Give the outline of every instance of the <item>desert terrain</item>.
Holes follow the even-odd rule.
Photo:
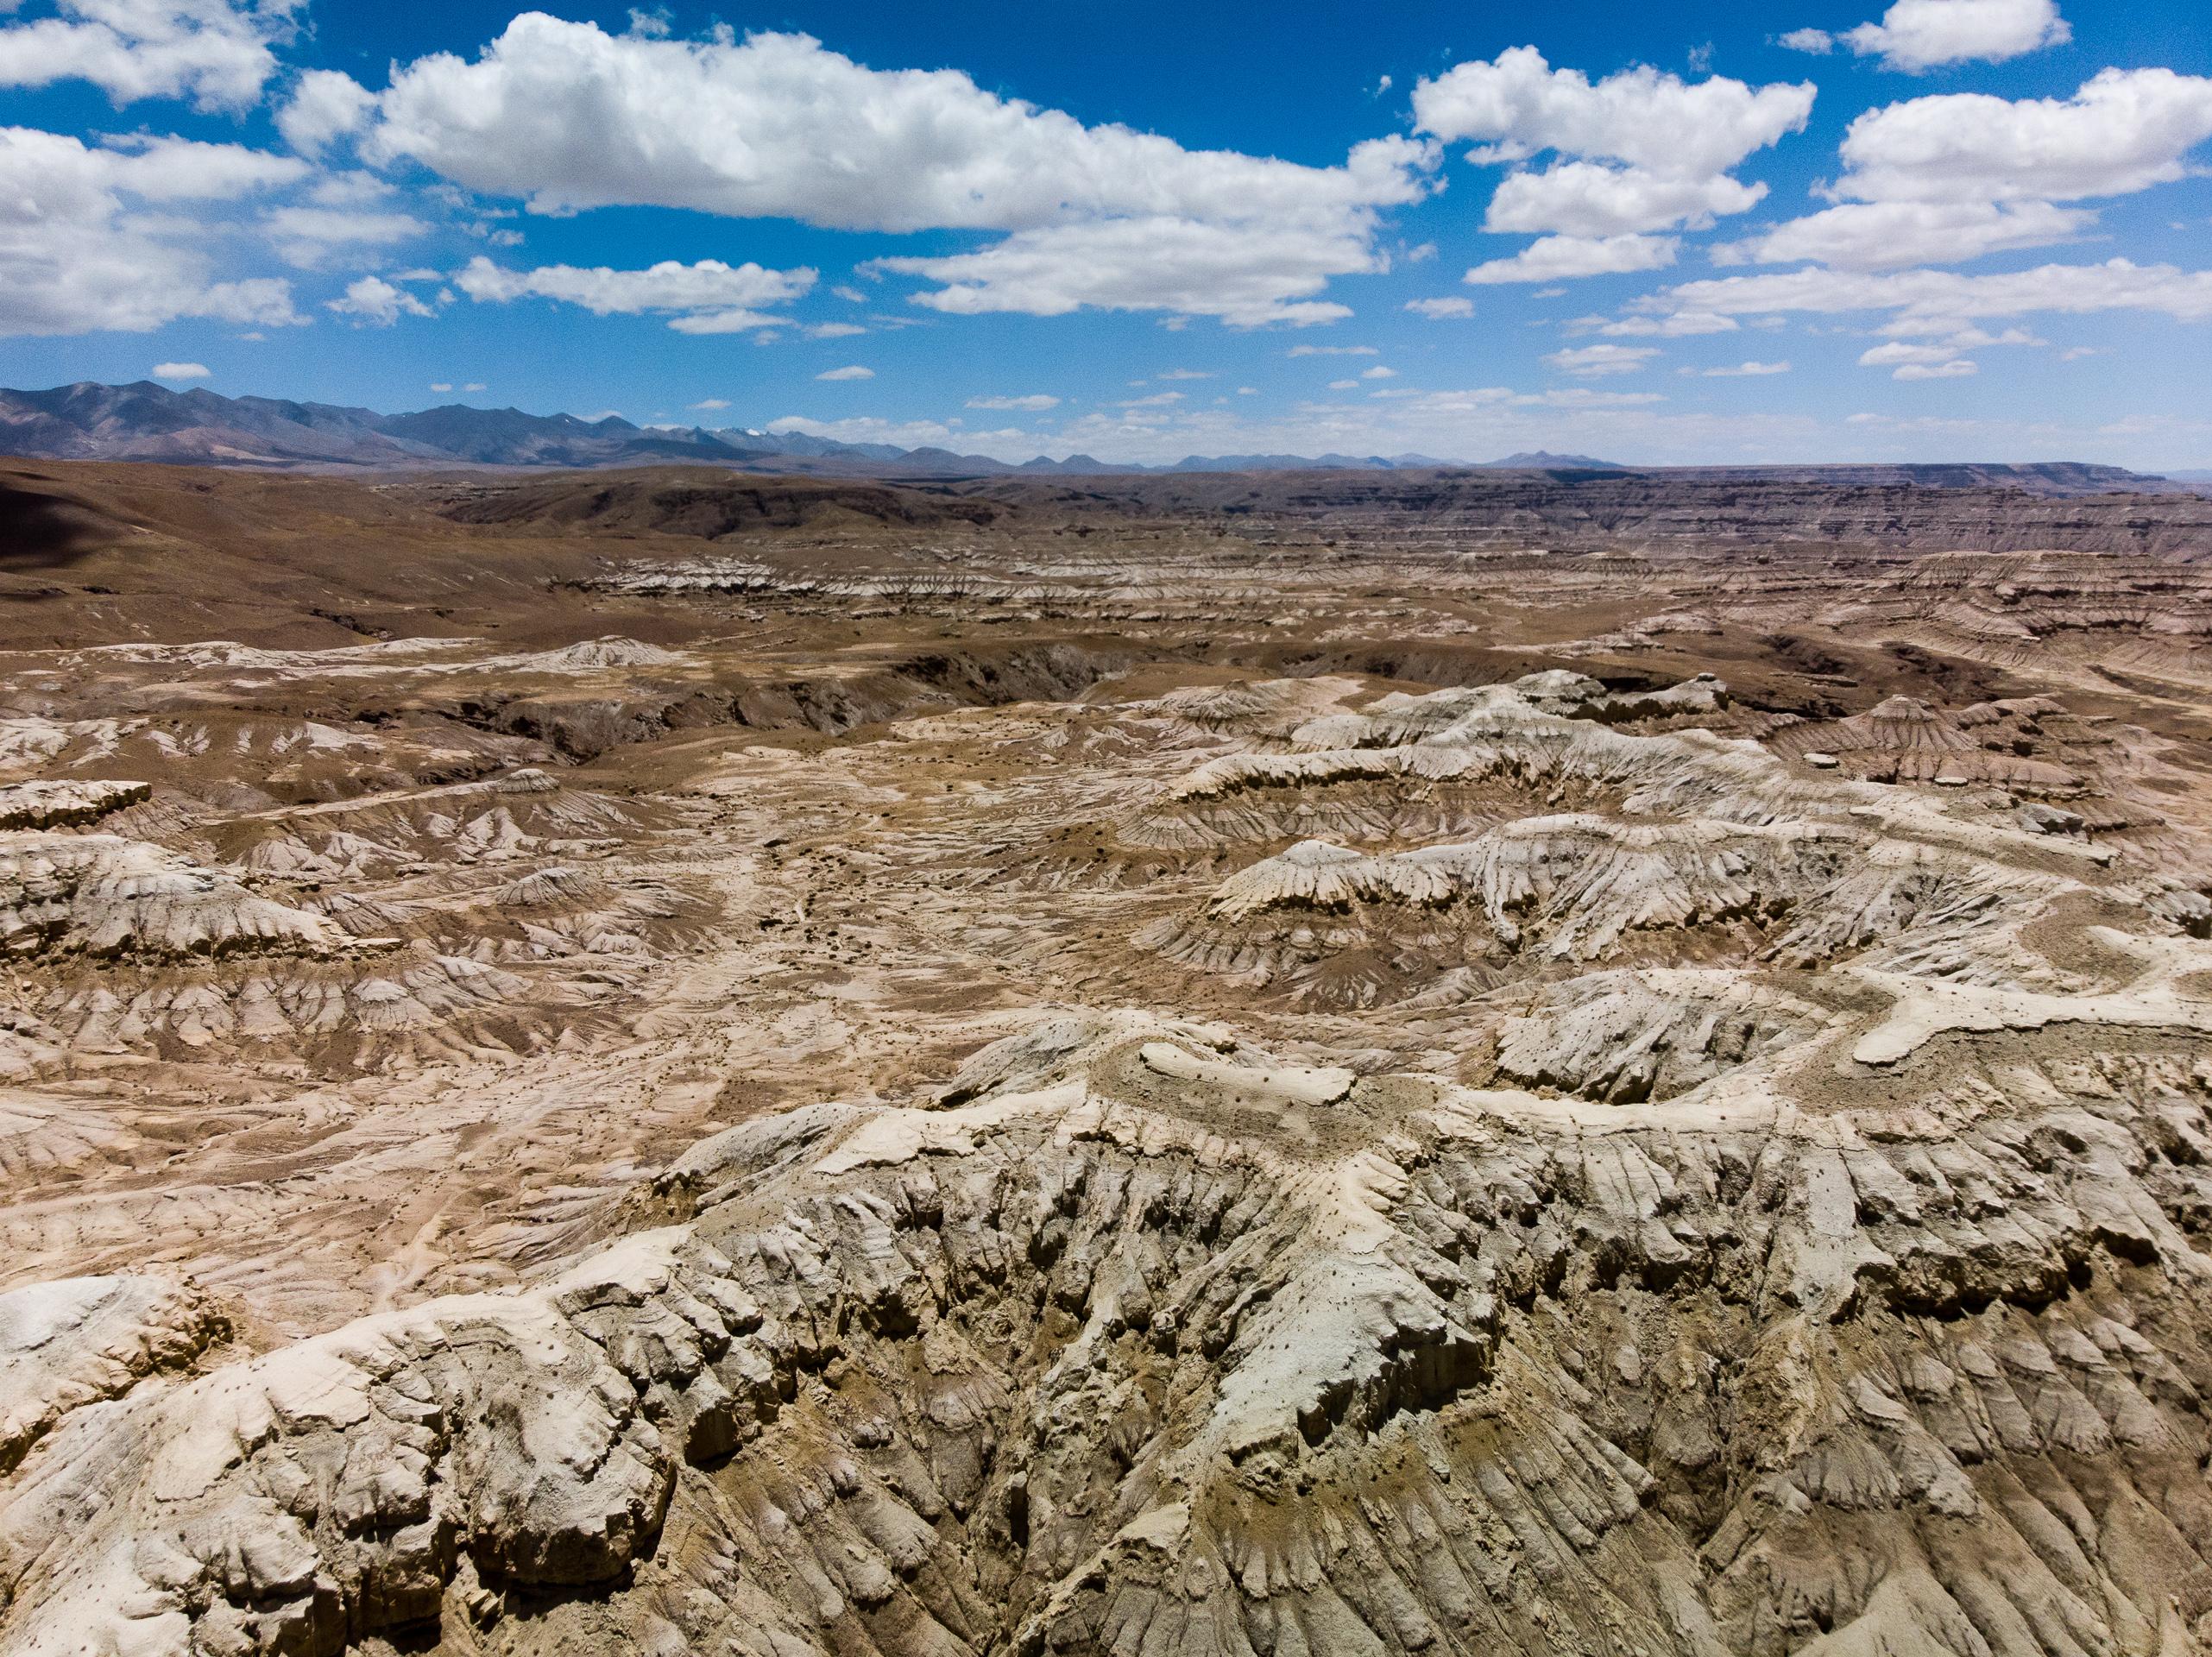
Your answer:
[[[2183,1657],[2212,1648],[2212,506],[2197,495],[2030,494],[2001,481],[1445,471],[897,480],[666,469],[320,476],[60,460],[0,462],[0,1654],[159,1654],[1306,1657],[1519,1652],[1632,1657]]]

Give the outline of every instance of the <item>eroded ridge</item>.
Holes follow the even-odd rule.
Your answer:
[[[712,1650],[1173,1650],[1531,1649],[1761,1650],[1832,1629],[1906,1649],[2157,1649],[2211,1588],[2203,1343],[2206,1075],[2188,1046],[2111,1036],[2075,1054],[2014,1044],[2033,1097],[1942,1092],[1925,1043],[1890,1078],[1837,1086],[1857,1018],[1799,1010],[1793,1063],[1760,1054],[1659,1106],[1600,1106],[1572,1063],[1552,1066],[1556,1097],[1285,1062],[1219,1029],[1136,1014],[1064,1014],[978,1055],[931,1108],[826,1105],[727,1131],[691,1150],[634,1200],[632,1233],[524,1290],[432,1301],[195,1377],[150,1379],[112,1402],[66,1377],[118,1342],[108,1301],[66,1289],[9,1419],[51,1416],[0,1509],[12,1650],[328,1649],[442,1617],[461,1648],[662,1636]],[[174,1299],[136,1307],[130,1351],[173,1350],[192,1314]]]

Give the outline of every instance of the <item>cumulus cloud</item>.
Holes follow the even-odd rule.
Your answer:
[[[1748,378],[1773,376],[1791,371],[1791,363],[1787,361],[1770,362],[1749,360],[1735,365],[1713,367],[1698,371],[1702,377]]]
[[[2212,135],[2212,79],[2156,68],[2102,71],[2068,98],[2010,100],[1982,94],[1946,94],[1913,99],[1866,111],[1853,121],[1839,149],[1844,171],[1828,190],[1840,205],[1780,226],[1721,255],[1771,264],[1809,258],[1856,269],[1888,268],[1919,262],[1957,262],[1989,252],[2065,242],[2095,224],[2095,211],[2056,204],[2128,194],[2186,176],[2188,152]]]
[[[694,412],[717,412],[728,409],[732,405],[728,400],[719,398],[708,398],[690,405],[690,409]]]
[[[805,267],[779,272],[749,261],[736,267],[709,259],[688,265],[670,260],[639,270],[554,266],[520,270],[500,266],[479,255],[454,277],[455,285],[475,302],[505,303],[533,296],[578,306],[596,314],[670,314],[671,329],[690,334],[715,334],[744,331],[786,320],[755,309],[800,298],[812,287],[817,273]]]
[[[1760,237],[1712,250],[1717,263],[1780,263],[1813,261],[1855,269],[1885,269],[1919,264],[1963,262],[1991,252],[2065,243],[2095,225],[2098,216],[2092,211],[2063,208],[2050,203],[1945,203],[1894,201],[1844,204],[1783,224]]]
[[[1483,224],[1487,231],[1545,235],[1521,259],[1478,265],[1468,278],[1477,281],[1550,280],[1626,269],[1648,269],[1673,261],[1674,243],[1653,232],[1709,227],[1718,217],[1743,212],[1764,198],[1766,186],[1736,180],[1731,171],[1755,152],[1804,127],[1814,99],[1812,84],[1758,86],[1721,76],[1691,83],[1647,66],[1626,69],[1594,83],[1577,69],[1553,69],[1535,47],[1503,52],[1495,60],[1463,63],[1416,86],[1413,100],[1417,128],[1443,142],[1470,141],[1470,160],[1513,167],[1494,192]],[[1549,166],[1531,165],[1549,154]]]
[[[1539,50],[1525,47],[1503,52],[1494,62],[1466,62],[1416,87],[1413,107],[1419,129],[1445,141],[1478,141],[1484,161],[1522,161],[1544,151],[1612,160],[1670,178],[1709,176],[1724,172],[1754,152],[1803,127],[1815,92],[1808,85],[1778,84],[1755,89],[1723,76],[1692,84],[1646,66],[1624,70],[1593,84],[1579,70],[1551,68]]]
[[[1840,43],[1860,55],[1879,56],[1887,67],[1914,72],[1967,61],[2002,61],[2067,41],[2072,35],[2054,0],[1896,0],[1878,22],[1868,22],[1835,36],[1818,28],[1801,28],[1781,35],[1780,44],[1794,49],[1825,54]]]
[[[1893,369],[1893,379],[1906,380],[1963,377],[1978,371],[1978,364],[1964,358],[1968,350],[1993,346],[2043,346],[2049,343],[2017,326],[1995,334],[1976,326],[1932,325],[1908,318],[1893,322],[1879,331],[1890,337],[1887,343],[1869,349],[1857,358],[1860,366]]]
[[[372,142],[381,154],[410,156],[473,190],[526,197],[541,211],[633,204],[683,207],[734,217],[785,217],[837,229],[907,231],[929,228],[1026,229],[1089,217],[1174,216],[1231,219],[1346,210],[1415,198],[1420,189],[1405,173],[1412,146],[1391,142],[1363,146],[1345,167],[1317,168],[1225,151],[1190,152],[1168,139],[1118,126],[1087,127],[1069,115],[987,92],[960,71],[876,71],[800,35],[759,33],[736,43],[610,36],[596,26],[524,12],[472,63],[440,53],[400,67],[381,101],[382,120]]]
[[[2119,257],[2102,264],[2052,264],[2018,272],[1972,275],[1931,268],[1877,274],[1813,268],[1712,279],[1682,284],[1637,300],[1631,308],[1639,314],[1659,315],[1690,312],[1741,316],[1804,312],[1837,314],[1866,312],[1894,312],[1896,332],[1935,332],[1957,329],[1970,321],[2021,317],[2041,312],[2079,314],[2121,311],[2145,312],[2188,322],[2212,318],[2212,271],[2187,271],[2165,264],[2143,265]]]
[[[1058,406],[1062,400],[1058,396],[1039,394],[1024,395],[1007,395],[970,398],[965,406],[970,409],[1040,413]]]
[[[1279,222],[1216,223],[1187,218],[1112,218],[1018,232],[980,250],[942,257],[892,257],[875,261],[877,269],[920,276],[942,286],[915,298],[928,308],[963,315],[999,312],[1062,316],[1084,308],[1166,312],[1182,316],[1209,316],[1239,327],[1278,324],[1308,325],[1352,315],[1347,306],[1315,298],[1333,277],[1387,270],[1388,257],[1372,245],[1369,224],[1357,217],[1316,221],[1291,217]]]
[[[1335,346],[1301,343],[1289,347],[1285,355],[1293,359],[1313,356],[1371,356],[1379,354],[1377,348],[1367,345],[1342,345]]]
[[[288,144],[305,154],[316,154],[340,137],[360,132],[368,123],[376,105],[375,97],[350,77],[340,72],[318,69],[303,72],[275,121],[280,132]]]
[[[157,363],[151,371],[154,378],[166,381],[189,381],[211,377],[211,371],[206,366],[195,362],[170,362]]]
[[[78,79],[98,85],[117,105],[152,98],[189,98],[202,110],[238,110],[255,105],[277,66],[270,43],[290,35],[294,0],[235,4],[224,0],[57,0],[58,16],[0,28],[0,86],[35,87]]]
[[[326,302],[326,308],[337,314],[356,318],[356,325],[391,326],[402,316],[427,317],[433,314],[430,307],[407,290],[370,274],[349,284],[342,298]]]
[[[1654,347],[1630,347],[1608,343],[1599,343],[1566,349],[1547,355],[1542,360],[1557,372],[1586,377],[1634,372],[1642,369],[1660,352]]]
[[[814,377],[819,381],[842,381],[870,380],[875,377],[873,370],[862,365],[847,365],[819,373]]]
[[[1554,281],[1599,274],[1633,273],[1666,268],[1676,262],[1679,237],[1623,235],[1599,238],[1561,236],[1543,236],[1511,257],[1484,262],[1468,270],[1462,280],[1474,285]]]
[[[388,246],[427,235],[430,226],[408,213],[392,211],[363,211],[359,209],[295,205],[275,209],[265,214],[260,223],[280,255],[288,262],[302,268],[318,268],[340,249]]]
[[[1869,201],[1968,202],[2077,199],[2129,193],[2185,176],[2185,153],[2212,135],[2212,79],[2148,69],[2104,69],[2068,98],[2010,100],[1984,94],[1946,94],[1913,99],[1866,111],[1853,121],[1839,149],[1846,172],[1835,188],[1839,195]]]
[[[1898,380],[1958,378],[1978,371],[1963,352],[1994,346],[2039,347],[2048,343],[2024,327],[2012,326],[1993,334],[1980,323],[2033,315],[2141,312],[2188,322],[2212,320],[2212,273],[2115,259],[2099,265],[2049,265],[2019,272],[1973,276],[1929,268],[1879,274],[1812,268],[1686,283],[1634,302],[1636,314],[1662,318],[1674,312],[1745,315],[1891,313],[1877,330],[1887,343],[1871,348],[1859,359],[1863,367],[1890,367]]]
[[[1706,228],[1718,217],[1744,212],[1759,203],[1768,192],[1764,184],[1746,184],[1729,175],[1670,178],[1636,169],[1570,161],[1544,170],[1511,173],[1498,183],[1484,222],[1485,230],[1505,233],[1557,232],[1590,237],[1685,227]]]
[[[1329,320],[1311,297],[1331,278],[1384,268],[1372,243],[1378,209],[1416,200],[1427,192],[1430,147],[1404,137],[1362,143],[1339,167],[1316,167],[1227,151],[1199,151],[1119,125],[1087,126],[1068,115],[987,91],[959,71],[873,70],[802,35],[767,33],[700,41],[609,35],[595,25],[523,13],[472,62],[442,52],[397,67],[361,146],[372,157],[413,159],[472,191],[524,198],[534,211],[556,213],[614,205],[662,205],[730,216],[790,217],[830,228],[904,232],[935,228],[1008,231],[1008,241],[952,257],[885,261],[876,268],[942,283],[922,300],[939,311],[1061,313],[1085,306],[1216,316],[1232,322]]]
[[[1416,299],[1407,302],[1402,308],[1408,312],[1431,320],[1437,320],[1470,318],[1475,313],[1472,300],[1460,297]]]
[[[230,202],[300,180],[307,169],[299,161],[239,146],[161,139],[128,148],[91,148],[74,137],[25,128],[0,130],[0,335],[69,335],[100,330],[142,331],[186,316],[265,326],[298,322],[287,282],[274,279],[217,281],[207,247],[211,220],[203,211],[184,220],[146,211],[150,205]]]

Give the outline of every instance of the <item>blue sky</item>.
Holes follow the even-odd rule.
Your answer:
[[[0,0],[0,384],[137,379],[401,410],[448,400],[1029,454],[1161,461],[1194,452],[1415,452],[1473,460],[1536,446],[1635,462],[2075,457],[2166,469],[2212,464],[2212,23],[2201,0],[1818,0],[1765,5],[1019,6],[556,7],[334,3],[330,0]]]

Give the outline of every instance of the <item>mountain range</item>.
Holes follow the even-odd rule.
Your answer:
[[[1162,467],[1107,463],[1083,454],[1016,463],[937,448],[845,443],[802,433],[740,428],[642,426],[612,414],[596,420],[456,404],[396,415],[344,406],[169,388],[148,381],[116,386],[87,381],[43,390],[0,389],[0,451],[24,457],[138,461],[287,469],[384,469],[464,467],[585,468],[696,463],[760,473],[942,478],[994,476],[1081,476],[1212,472],[1503,469],[1569,472],[1622,472],[1635,469],[1591,457],[1537,450],[1473,463],[1418,454],[1381,456],[1254,454],[1189,457]],[[2051,495],[2192,488],[2198,484],[2080,463],[1973,464],[1664,469],[1704,476],[1820,476],[1941,487],[1996,484]]]

